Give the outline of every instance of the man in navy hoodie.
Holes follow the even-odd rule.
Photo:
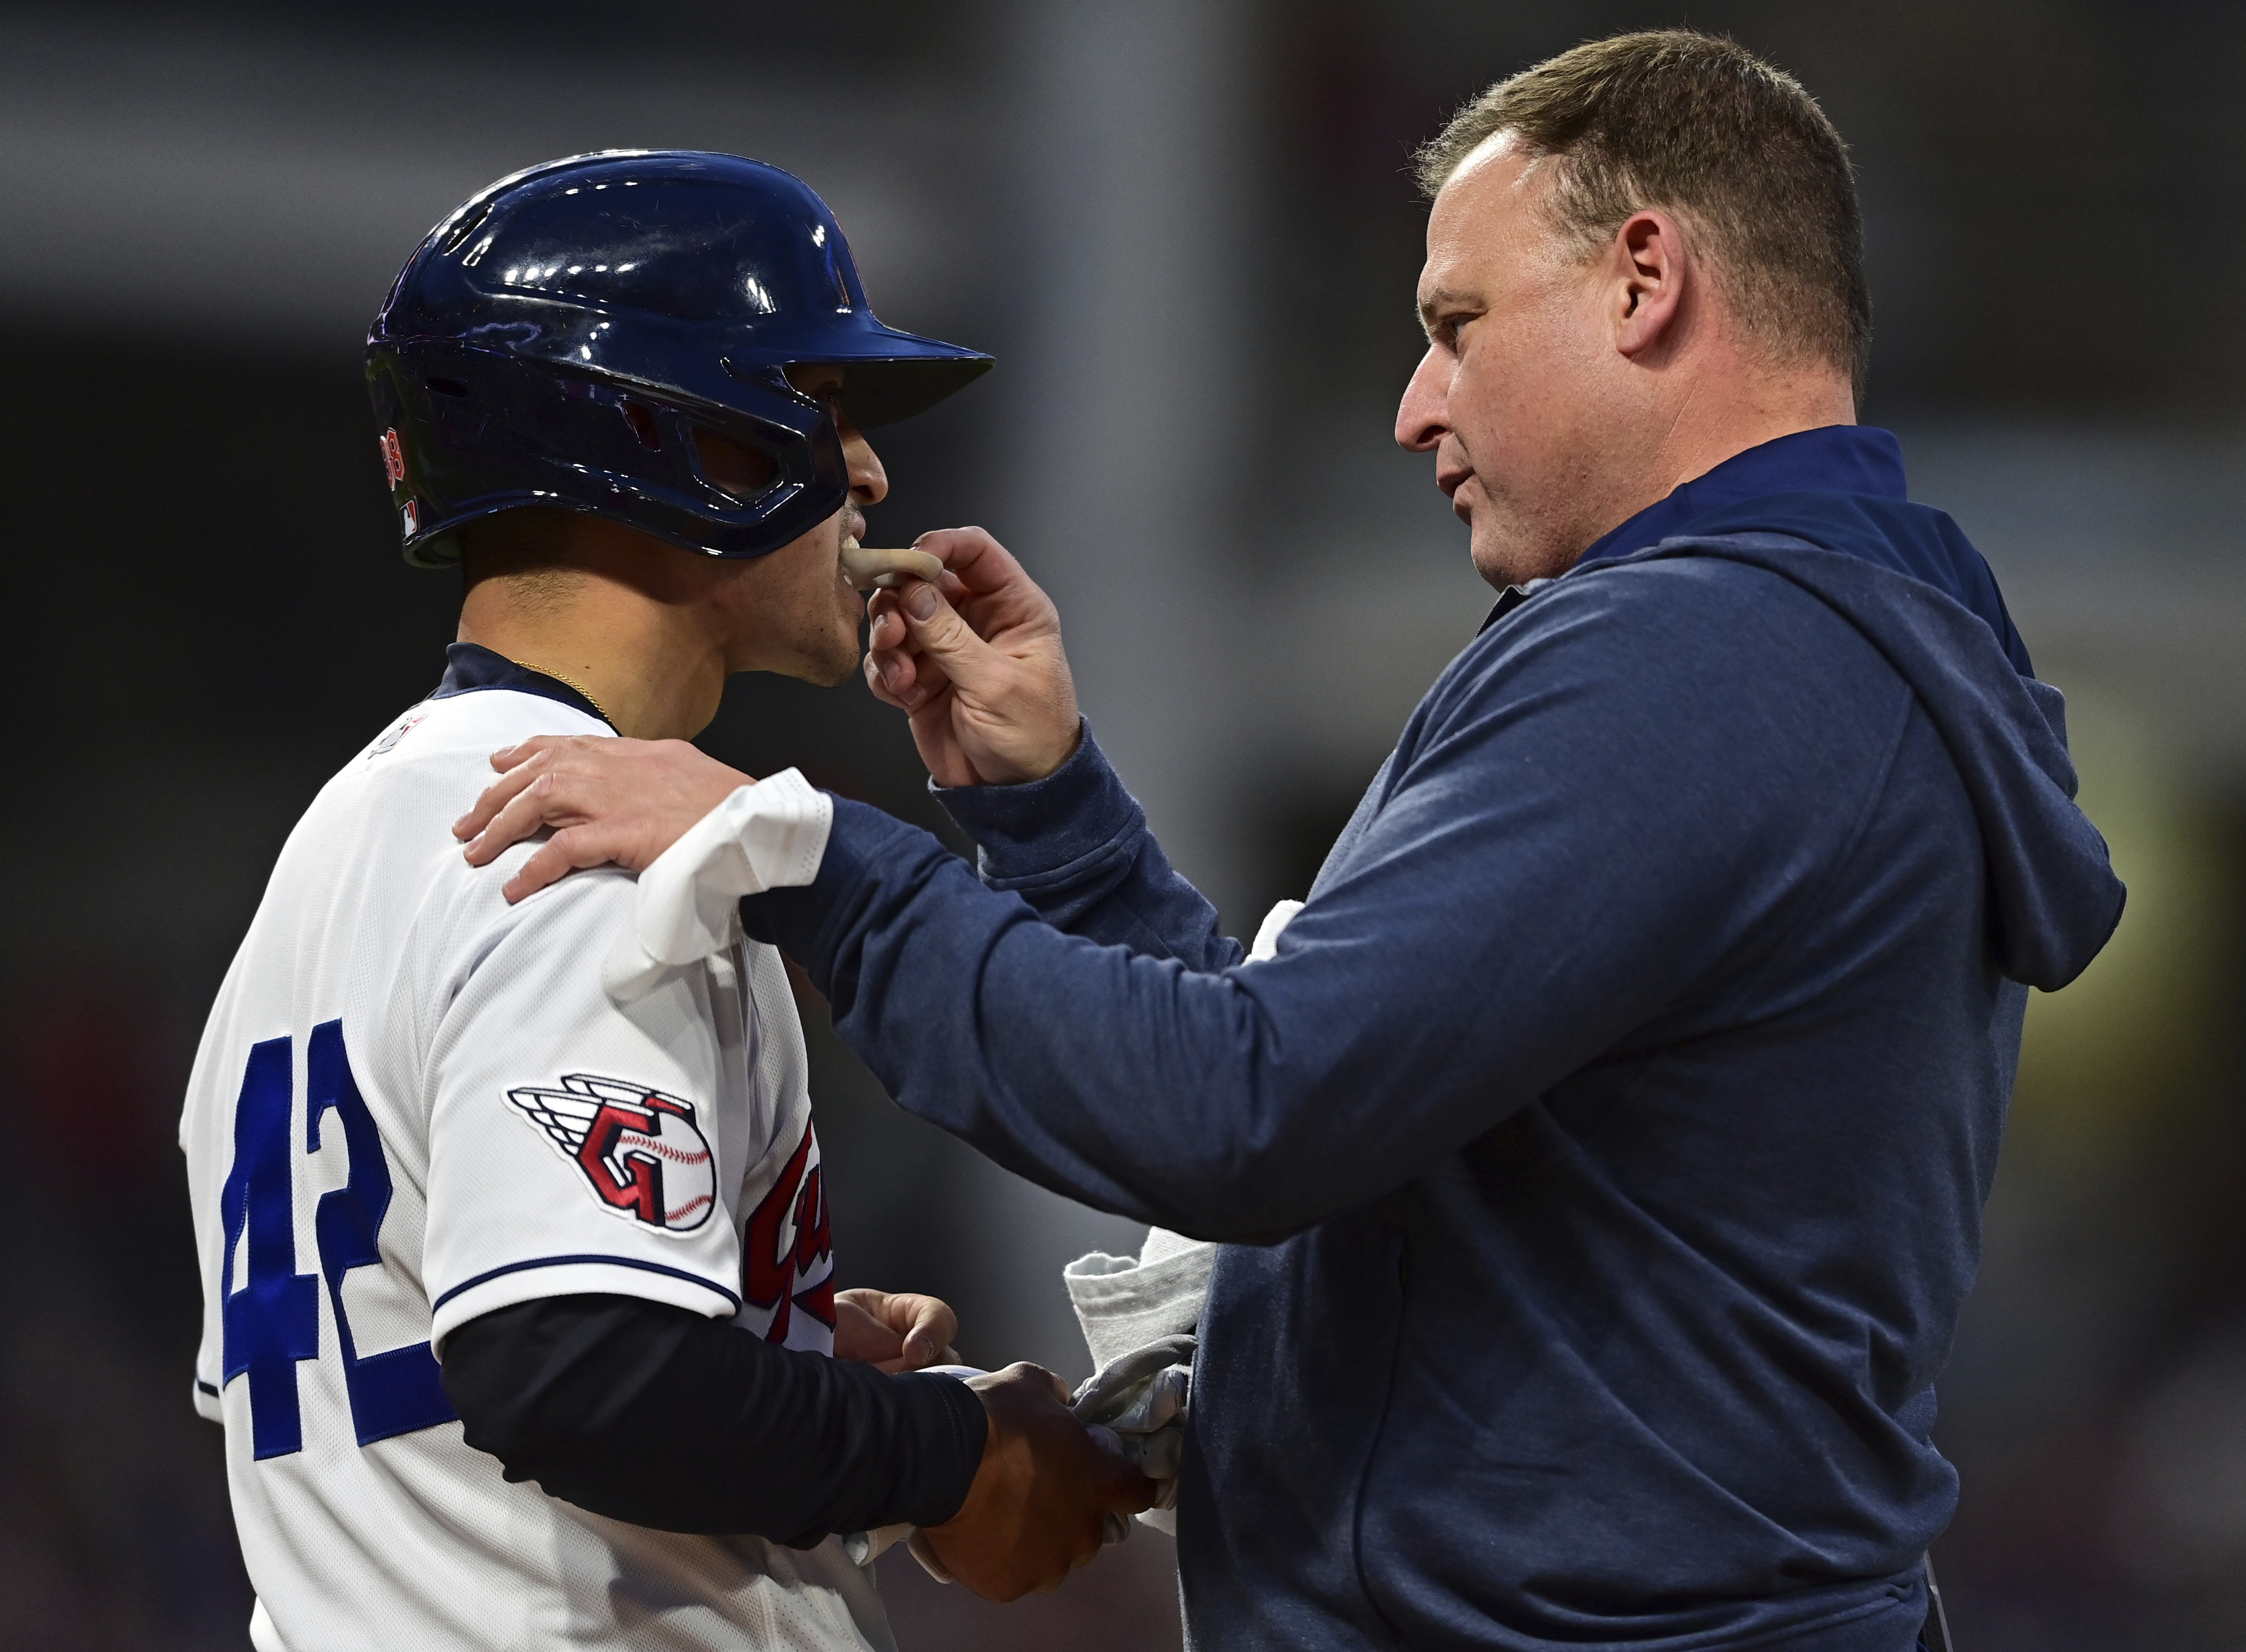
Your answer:
[[[1729,43],[1675,31],[1593,42],[1498,85],[1462,112],[1422,157],[1433,199],[1419,298],[1430,345],[1402,403],[1398,439],[1433,455],[1499,608],[1422,700],[1270,959],[1250,963],[1165,857],[1077,716],[1052,607],[986,534],[929,535],[948,574],[879,601],[868,673],[911,720],[944,802],[980,846],[980,878],[917,829],[838,799],[814,883],[744,900],[744,921],[798,958],[897,1101],[1032,1180],[1101,1208],[1222,1241],[1205,1314],[1178,1516],[1188,1634],[1206,1647],[1908,1650],[1928,1615],[1923,1558],[1955,1508],[1957,1476],[1933,1445],[1934,1386],[1970,1285],[2030,985],[2056,989],[2082,970],[2118,921],[2123,893],[2073,795],[2058,693],[2036,680],[1986,566],[1946,516],[1909,501],[1896,443],[1852,421],[1868,329],[1854,183],[1841,140],[1800,85]],[[495,758],[505,776],[462,826],[476,860],[543,824],[562,826],[515,890],[609,858],[640,868],[745,778],[684,748],[538,742]]]

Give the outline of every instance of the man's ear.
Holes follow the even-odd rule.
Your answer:
[[[1610,330],[1615,348],[1626,357],[1641,358],[1677,337],[1690,289],[1698,274],[1677,221],[1663,211],[1649,208],[1635,212],[1618,229],[1610,248],[1608,288]]]

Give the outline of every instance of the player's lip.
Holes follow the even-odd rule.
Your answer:
[[[861,541],[867,531],[867,520],[862,513],[854,508],[847,511],[841,519],[836,543],[838,580],[847,588],[855,590],[847,574],[841,571],[841,547],[846,542],[854,540]]]
[[[1436,479],[1439,488],[1457,506],[1457,492],[1464,483],[1473,478],[1475,473],[1471,466],[1455,467],[1443,466],[1439,464]]]

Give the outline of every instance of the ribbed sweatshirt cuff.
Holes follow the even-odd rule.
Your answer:
[[[1003,889],[1028,890],[1071,880],[1143,823],[1143,814],[1085,724],[1078,749],[1058,769],[1043,779],[1016,785],[943,788],[930,785],[930,792],[978,847],[978,871],[986,885]]]

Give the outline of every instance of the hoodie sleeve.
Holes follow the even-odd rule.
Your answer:
[[[1052,927],[1152,956],[1174,958],[1196,969],[1219,969],[1240,962],[1245,954],[1238,942],[1221,934],[1216,909],[1171,865],[1147,826],[1143,809],[1126,790],[1086,726],[1078,750],[1058,770],[1043,780],[1016,785],[930,789],[954,819],[978,846],[978,871],[986,887],[1018,894]]]
[[[1104,935],[1061,934],[1017,893],[985,887],[936,840],[867,806],[837,801],[833,837],[814,883],[745,901],[747,927],[796,955],[832,1003],[837,1028],[902,1105],[1030,1178],[1080,1200],[1202,1238],[1272,1241],[1382,1193],[1481,1133],[1687,996],[1719,995],[1814,908],[1878,792],[1912,708],[1909,690],[1847,623],[1783,580],[1734,564],[1692,559],[1561,582],[1478,640],[1445,675],[1407,727],[1383,798],[1266,963],[1207,968],[1111,927]]]

